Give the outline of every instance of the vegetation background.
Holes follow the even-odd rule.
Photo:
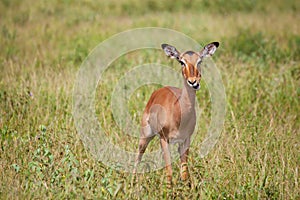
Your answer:
[[[300,25],[300,1],[290,0],[248,0],[244,1],[234,0],[190,0],[186,1],[124,0],[98,1],[91,0],[79,1],[63,0],[41,1],[25,0],[0,0],[0,7],[0,159],[0,199],[59,199],[63,198],[98,199],[158,199],[170,197],[178,199],[300,199],[299,181],[300,151]],[[184,33],[195,39],[202,45],[215,40],[220,41],[221,45],[214,59],[222,75],[227,97],[227,114],[223,132],[217,145],[209,155],[202,160],[196,153],[199,149],[210,121],[210,104],[209,93],[204,83],[197,95],[202,111],[198,124],[200,128],[195,135],[189,163],[192,187],[187,186],[179,180],[178,162],[174,162],[175,187],[170,190],[166,190],[164,170],[144,174],[140,176],[135,186],[130,185],[131,175],[108,167],[94,160],[84,148],[74,126],[72,115],[72,91],[77,72],[83,60],[95,46],[112,35],[128,29],[151,26],[170,28]],[[97,113],[106,133],[112,140],[128,150],[135,151],[139,142],[135,139],[130,139],[115,127],[109,106],[111,90],[120,77],[133,66],[146,62],[163,62],[179,70],[179,65],[171,62],[159,51],[140,51],[126,55],[117,60],[105,73],[106,80],[97,88]],[[160,86],[152,85],[138,89],[128,101],[128,108],[134,120],[139,121],[144,106],[153,90]],[[157,140],[152,142],[149,150],[160,147]]]

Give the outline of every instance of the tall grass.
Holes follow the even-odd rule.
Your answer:
[[[158,198],[211,199],[299,199],[300,133],[300,101],[300,75],[299,3],[295,1],[250,1],[242,2],[234,0],[226,1],[168,1],[89,1],[31,1],[1,0],[0,5],[0,132],[0,193],[1,199],[22,198],[81,198],[120,199],[143,198],[154,199]],[[170,190],[166,190],[164,172],[161,170],[140,175],[136,186],[130,186],[131,175],[120,171],[116,171],[95,160],[84,147],[76,131],[72,116],[72,93],[77,71],[82,61],[96,45],[111,35],[127,29],[147,26],[157,26],[171,28],[185,33],[194,38],[201,44],[216,40],[220,41],[221,45],[214,59],[221,72],[227,94],[227,114],[223,132],[215,149],[202,160],[197,154],[210,122],[210,102],[208,89],[202,81],[203,88],[196,94],[202,110],[198,123],[199,129],[193,140],[189,164],[191,176],[191,188],[180,181],[178,162],[174,162],[175,187]],[[120,77],[133,66],[145,62],[162,62],[171,66],[179,71],[180,67],[169,61],[158,51],[146,51],[137,53],[134,52],[119,59],[105,72],[105,80],[97,88],[96,109],[100,122],[112,141],[133,152],[137,147],[137,141],[129,138],[126,134],[115,128],[109,105],[111,90]],[[139,122],[143,108],[152,91],[160,86],[141,87],[129,100],[128,106],[133,119]],[[149,150],[159,147],[158,140],[153,140]]]

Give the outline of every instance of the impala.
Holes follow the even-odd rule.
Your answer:
[[[159,89],[153,92],[146,106],[142,116],[140,138],[137,157],[135,162],[134,173],[136,173],[136,169],[150,141],[157,135],[160,137],[160,141],[167,174],[167,185],[171,187],[172,181],[172,173],[171,158],[169,148],[169,143],[179,143],[178,151],[180,155],[180,176],[182,180],[186,180],[189,176],[187,163],[190,144],[190,138],[194,131],[196,123],[195,101],[196,91],[200,89],[201,71],[200,66],[203,59],[205,57],[213,55],[220,44],[217,42],[213,42],[206,45],[200,52],[188,51],[181,53],[173,46],[166,44],[162,44],[161,46],[167,56],[178,61],[182,66],[182,75],[184,80],[183,89],[169,86]]]

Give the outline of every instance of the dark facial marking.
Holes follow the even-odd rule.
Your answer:
[[[193,76],[194,72],[194,67],[193,66],[189,66],[190,75],[191,73]]]
[[[191,51],[187,51],[183,54],[189,54],[187,55],[191,56],[195,54],[195,52]]]

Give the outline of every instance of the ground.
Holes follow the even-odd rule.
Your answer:
[[[256,1],[218,0],[213,2],[204,0],[176,1],[131,0],[111,1],[65,1],[0,0],[0,71],[0,144],[0,191],[1,199],[17,198],[21,199],[64,198],[130,199],[143,198],[151,199],[171,197],[190,199],[299,199],[300,133],[300,87],[300,6],[298,1]],[[95,160],[84,146],[75,127],[72,112],[72,95],[77,73],[83,61],[92,49],[109,37],[122,31],[142,27],[162,27],[177,30],[193,38],[201,45],[217,40],[221,44],[213,59],[221,74],[226,92],[226,115],[224,127],[216,146],[203,160],[197,153],[205,136],[210,120],[211,103],[208,89],[203,80],[201,90],[196,94],[201,110],[198,120],[198,128],[193,139],[189,162],[191,187],[179,180],[179,164],[178,160],[173,163],[175,184],[171,190],[166,188],[164,170],[141,174],[135,186],[131,185],[131,174],[110,168],[100,161]],[[104,74],[104,79],[97,87],[95,108],[98,119],[108,137],[116,144],[129,151],[137,151],[138,140],[116,128],[110,105],[111,92],[122,75],[136,65],[152,62],[168,65],[180,73],[180,65],[167,59],[161,51],[142,50],[125,55],[116,60]],[[152,92],[161,85],[150,85],[141,87],[133,93],[128,101],[128,109],[133,121],[139,123],[143,109]],[[159,148],[159,140],[153,140],[147,151]]]

